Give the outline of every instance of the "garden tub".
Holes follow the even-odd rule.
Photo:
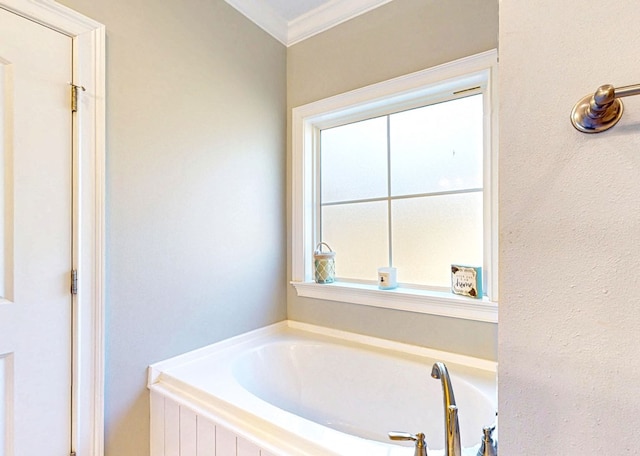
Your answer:
[[[411,442],[391,442],[387,435],[390,430],[425,434],[430,456],[442,455],[445,440],[442,383],[430,377],[432,363],[442,360],[448,367],[459,411],[461,440],[464,454],[475,456],[482,436],[482,428],[495,422],[496,408],[496,364],[489,361],[289,321],[285,321],[220,342],[153,365],[149,369],[149,388],[151,392],[151,456],[277,456],[281,455],[310,456],[412,456]]]

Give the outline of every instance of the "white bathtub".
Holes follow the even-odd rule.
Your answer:
[[[425,432],[430,456],[443,455],[444,434],[442,390],[440,380],[431,379],[431,367],[436,360],[445,362],[449,371],[459,411],[462,446],[467,454],[475,456],[482,434],[482,427],[495,422],[496,398],[496,363],[292,322],[282,322],[152,365],[149,371],[149,387],[151,391],[151,456],[257,456],[274,455],[318,456],[331,455],[358,456],[412,456],[412,445],[388,441],[388,431]]]

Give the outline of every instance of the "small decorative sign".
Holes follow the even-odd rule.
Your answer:
[[[483,295],[482,290],[482,268],[457,265],[451,265],[451,288],[453,293],[457,294],[481,299]]]

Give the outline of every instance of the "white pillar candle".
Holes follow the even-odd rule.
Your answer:
[[[392,289],[397,287],[397,269],[393,267],[382,267],[378,269],[378,287],[381,289]]]

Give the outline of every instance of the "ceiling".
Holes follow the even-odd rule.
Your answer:
[[[299,17],[325,5],[330,2],[327,0],[264,0],[275,12],[288,21],[292,21]]]
[[[284,44],[289,46],[382,5],[393,0],[224,0],[255,23]]]

